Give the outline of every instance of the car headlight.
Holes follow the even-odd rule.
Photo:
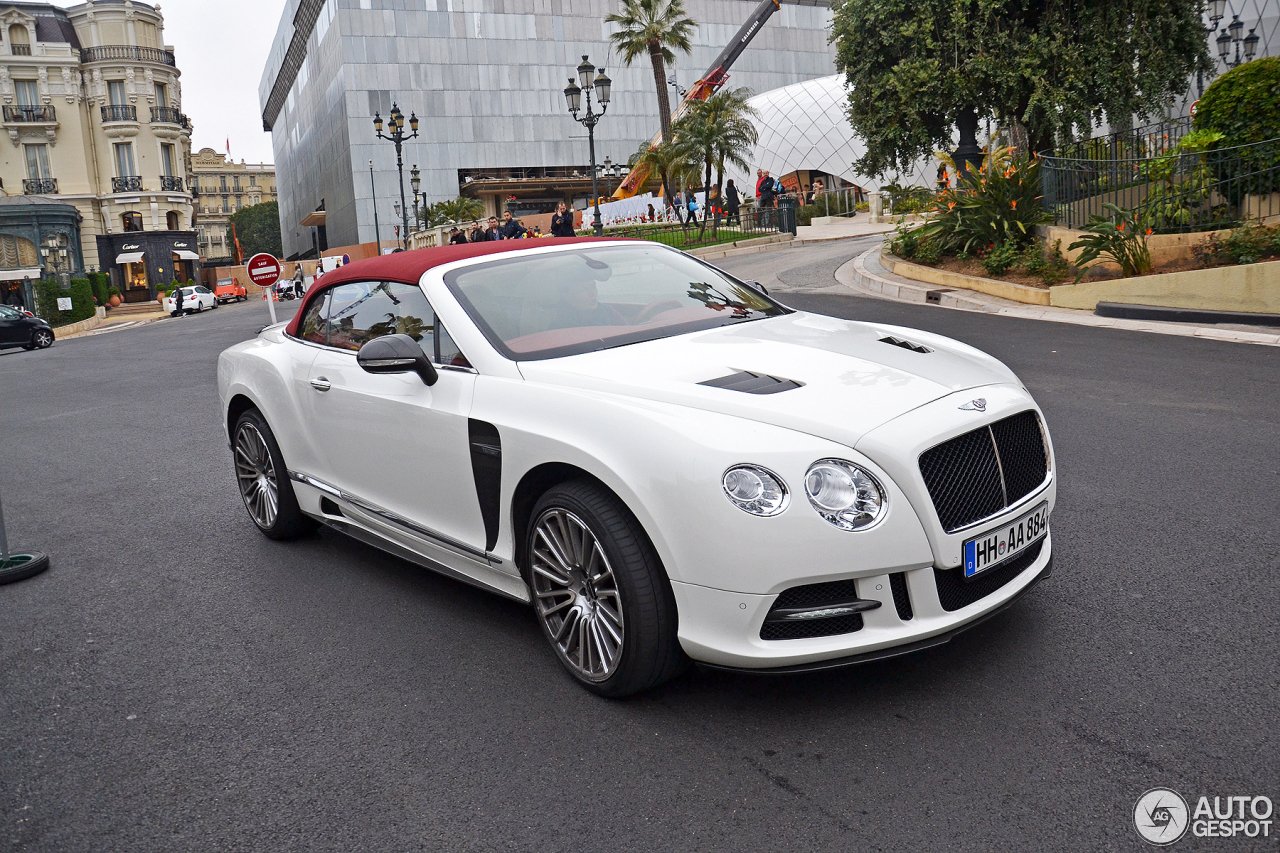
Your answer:
[[[886,503],[884,491],[873,476],[861,468],[847,461],[838,459],[822,459],[810,466],[805,478],[805,490],[810,502],[819,515],[840,529],[853,531],[867,528],[877,522],[885,511]]]
[[[789,503],[789,493],[782,479],[766,469],[752,465],[737,465],[727,470],[722,479],[722,485],[727,498],[739,508],[754,515],[766,517],[777,515],[785,510]]]

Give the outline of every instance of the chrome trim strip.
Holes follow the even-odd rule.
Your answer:
[[[306,346],[333,353],[342,353],[355,357],[358,351],[356,351],[320,344],[291,335],[286,332],[284,336],[286,340]],[[465,367],[454,365],[437,364],[433,360],[432,364],[437,368],[457,372],[478,375],[478,371],[473,367]],[[267,328],[272,328],[268,326],[260,330],[259,333]],[[287,321],[283,321],[286,326]]]
[[[1053,480],[1053,475],[1051,471],[1040,486],[1013,505],[1008,506],[993,514],[952,531],[943,530],[944,536],[953,536],[982,525],[1015,511],[1041,496]]]
[[[307,474],[290,470],[289,475],[290,479],[308,485],[339,499],[358,509],[373,515],[413,534],[427,539],[456,551],[462,555],[482,562],[487,566],[502,565],[502,559],[485,551],[478,549],[401,517],[391,512]]]
[[[994,435],[992,425],[988,423],[987,427],[993,448],[993,452],[997,462],[998,470],[1001,481],[1003,500],[1006,507],[1009,504],[1007,486],[998,444]]]

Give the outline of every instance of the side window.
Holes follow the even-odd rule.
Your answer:
[[[308,306],[299,326],[300,337],[304,340],[314,343],[323,345],[327,343],[327,326],[328,304],[331,292],[327,291],[312,300]]]
[[[437,323],[437,337],[439,352],[434,358],[435,362],[441,365],[463,367],[471,367],[469,362],[457,346],[444,326]]]
[[[406,334],[420,343],[428,354],[434,354],[434,314],[422,291],[415,286],[391,282],[341,284],[332,289],[327,319],[329,323],[328,346],[357,351],[368,340],[390,334]]]

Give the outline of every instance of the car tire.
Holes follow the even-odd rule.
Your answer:
[[[232,447],[238,487],[249,515],[264,535],[275,540],[287,540],[295,538],[314,529],[317,523],[300,510],[281,452],[272,431],[259,411],[251,407],[238,418],[232,434]]]
[[[54,342],[55,338],[54,334],[51,330],[43,329],[38,329],[32,334],[31,348],[36,349],[42,349],[50,347]]]
[[[8,561],[0,559],[0,585],[11,583],[26,579],[41,573],[49,568],[50,562],[48,555],[40,552],[32,553],[11,553]]]
[[[689,664],[677,639],[677,610],[671,586],[661,562],[639,523],[617,497],[590,481],[576,480],[553,487],[536,502],[526,536],[526,571],[534,597],[535,614],[559,662],[583,687],[602,696],[618,698],[649,689],[679,674]]]
[[[219,305],[219,301],[215,299],[212,304],[211,308],[215,309],[220,306]]]
[[[204,309],[203,302],[197,300],[197,304],[194,310],[195,314],[201,313]]]

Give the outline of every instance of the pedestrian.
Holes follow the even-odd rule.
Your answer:
[[[517,239],[527,236],[527,230],[513,216],[510,210],[506,210],[503,214],[504,219],[501,229],[501,235],[500,239]]]
[[[473,222],[469,235],[469,242],[475,243],[477,242],[481,242],[485,241],[484,230],[478,220]]]
[[[496,216],[490,216],[488,219],[488,226],[485,232],[484,240],[489,241],[496,241],[502,239],[502,231],[498,224],[498,220]]]
[[[23,301],[16,288],[9,291],[9,292],[4,304],[14,307],[21,308],[25,307]]]
[[[648,221],[652,222],[656,221],[656,211],[654,206],[651,202],[648,206],[647,217],[648,215]]]
[[[305,292],[304,281],[304,276],[302,266],[300,263],[296,265],[293,280],[293,291],[296,298],[301,299]]]
[[[451,228],[451,234],[449,242],[451,245],[460,244],[465,244],[468,242],[466,237],[461,230],[456,225]]]
[[[179,317],[183,316],[183,293],[181,287],[174,287],[171,295],[174,301],[174,306],[173,317]]]
[[[759,184],[757,193],[760,205],[763,208],[773,207],[775,198],[777,193],[776,184],[770,176],[768,171],[764,171],[762,178]]]
[[[740,198],[734,182],[731,178],[727,183],[725,189],[725,196],[727,216],[726,217],[726,224],[734,223],[741,226],[740,211]]]
[[[552,217],[551,224],[551,237],[573,237],[575,233],[573,212],[568,210],[567,204],[561,201]]]

